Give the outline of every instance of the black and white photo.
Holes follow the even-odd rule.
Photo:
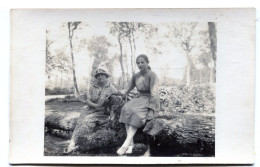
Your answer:
[[[32,10],[12,10],[11,44],[10,129],[10,163],[15,164],[23,163],[48,164],[206,164],[232,163],[239,164],[253,163],[254,113],[255,11],[249,8],[241,9],[88,9],[58,10],[54,9]]]

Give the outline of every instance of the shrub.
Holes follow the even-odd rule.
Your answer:
[[[214,88],[210,85],[208,84],[192,86],[193,87],[188,87],[182,84],[174,84],[176,85],[168,86],[160,86],[159,90],[160,94],[161,107],[161,111],[163,115],[172,115],[180,113],[205,113],[210,114],[215,113],[215,97]]]
[[[55,87],[55,88],[51,90],[52,89],[46,88],[45,89],[45,95],[62,95],[66,94],[66,95],[75,93],[72,91],[75,89],[71,88],[65,88]]]

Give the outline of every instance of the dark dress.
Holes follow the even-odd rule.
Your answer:
[[[132,88],[136,87],[140,94],[137,98],[134,98],[128,102],[123,106],[119,120],[119,122],[131,125],[138,128],[142,127],[145,123],[148,115],[153,116],[155,112],[158,112],[160,107],[159,91],[158,89],[159,83],[158,78],[154,72],[150,70],[148,70],[145,74],[141,74],[141,72],[136,73],[132,78],[129,87]]]
[[[87,106],[87,107],[81,114],[78,120],[75,128],[72,135],[72,141],[73,139],[77,145],[78,138],[82,136],[82,135],[87,136],[89,135],[87,134],[91,134],[98,124],[102,124],[102,122],[105,122],[109,120],[109,115],[104,114],[104,107],[97,109]],[[113,93],[117,92],[117,89],[112,85],[108,83],[104,88],[101,88],[96,85],[91,86],[89,90],[90,100],[95,103],[99,103],[103,104],[106,98],[107,97],[111,95]]]

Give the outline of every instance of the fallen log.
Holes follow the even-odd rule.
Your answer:
[[[162,112],[155,118],[147,122],[143,128],[139,129],[134,139],[136,143],[140,143],[149,144],[151,149],[151,156],[173,156],[177,154],[184,156],[214,156],[215,152],[215,119],[214,115],[190,114],[182,113],[172,117],[168,117]],[[110,113],[110,119],[97,128],[91,135],[86,136],[85,134],[81,134],[77,144],[82,152],[97,149],[103,149],[119,147],[123,142],[126,136],[124,126],[118,122],[121,108],[124,103],[119,96],[114,95],[109,98],[109,102],[106,106],[106,110]],[[58,131],[66,131],[70,133],[58,133],[55,135],[66,138],[70,138],[73,130],[77,122],[80,112],[70,113],[63,113],[56,111],[45,115],[45,126],[48,130],[47,133],[53,130]],[[62,105],[63,101],[59,104]]]

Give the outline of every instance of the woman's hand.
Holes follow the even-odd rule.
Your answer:
[[[112,95],[108,96],[107,96],[104,101],[103,105],[107,105],[109,102],[109,97]]]
[[[148,111],[146,118],[148,122],[149,121],[152,120],[154,117],[154,110],[149,108]]]
[[[124,88],[123,90],[120,90],[120,92],[122,95],[123,100],[127,100],[127,92]]]
[[[121,90],[119,92],[124,95],[127,93],[125,89]]]
[[[126,99],[127,95],[127,94],[126,90],[120,90],[116,92],[111,94],[112,95],[118,95],[122,96],[123,99]]]
[[[80,101],[84,103],[89,103],[87,102],[89,98],[88,98],[87,94],[80,94],[80,96],[78,98]]]
[[[149,121],[153,119],[155,117],[153,117],[149,115],[148,115],[146,119],[148,120],[146,121]]]

